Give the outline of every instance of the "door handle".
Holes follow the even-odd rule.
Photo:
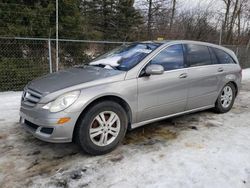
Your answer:
[[[179,78],[183,79],[181,78],[187,78],[188,77],[187,73],[183,73],[179,75]]]
[[[224,70],[221,66],[219,69],[218,67],[218,72],[223,72]]]

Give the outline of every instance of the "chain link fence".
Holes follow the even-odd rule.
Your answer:
[[[31,80],[45,74],[49,73],[48,52],[48,45],[46,41],[16,40],[10,39],[11,40],[0,39],[0,91],[17,90],[22,90],[26,82],[26,84]]]
[[[88,41],[64,40],[60,40],[59,43],[59,70],[63,70],[67,68],[69,68],[76,65],[85,64],[89,62],[92,59],[116,47],[122,44],[123,44],[123,42],[119,42],[99,41]],[[52,44],[54,45],[55,42],[53,40]],[[51,53],[54,54],[56,53]],[[55,62],[54,60],[53,63]]]
[[[30,81],[41,76],[51,73],[56,71],[56,49],[55,40],[49,39],[18,39],[0,38],[0,92],[5,91],[18,91],[23,90],[24,86]],[[90,60],[99,55],[117,46],[122,44],[122,42],[94,41],[59,40],[59,70],[61,70],[77,65],[86,63]]]
[[[250,48],[248,46],[244,46],[228,45],[224,45],[224,47],[225,47],[232,50],[236,55],[239,61],[241,66],[244,70],[244,68],[249,68],[250,66]]]
[[[23,89],[28,82],[36,78],[56,71],[56,57],[55,40],[49,39],[28,39],[18,38],[14,39],[8,38],[0,38],[0,91],[18,91]],[[95,41],[71,40],[63,40],[59,39],[59,70],[63,70],[72,66],[86,63],[95,57],[123,43],[124,42]],[[242,68],[246,68],[250,67],[250,49],[245,46],[224,46],[231,49],[232,49],[238,57],[241,64]]]

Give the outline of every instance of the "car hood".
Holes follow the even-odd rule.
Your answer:
[[[30,89],[37,91],[42,94],[46,94],[55,92],[56,91],[81,84],[92,82],[96,80],[104,79],[107,78],[114,77],[125,72],[121,71],[91,66],[82,66],[80,67],[75,67],[67,70],[61,71],[44,76],[34,80],[30,82],[27,86]]]

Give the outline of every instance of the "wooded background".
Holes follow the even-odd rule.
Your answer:
[[[147,40],[155,40],[158,38],[169,40],[174,39],[180,39],[206,41],[223,45],[233,50],[237,55],[241,65],[244,69],[250,67],[250,0],[162,0],[59,0],[59,68],[56,63],[55,26],[56,19],[55,4],[56,0],[0,0],[0,91],[17,90],[22,90],[27,83],[37,77],[56,71],[71,67],[75,65],[87,63],[93,58],[120,44],[111,42],[117,41],[124,42]]]
[[[166,39],[188,39],[206,41],[218,43],[220,39],[220,32],[222,37],[221,44],[249,44],[250,34],[250,0],[200,0],[187,2],[182,0],[120,0],[59,0],[59,38],[82,39],[95,40],[130,41],[149,40],[156,39],[160,37]],[[0,36],[55,38],[55,0],[0,0]],[[214,9],[214,4],[218,4],[219,8]],[[196,2],[197,6],[193,6],[192,2]]]

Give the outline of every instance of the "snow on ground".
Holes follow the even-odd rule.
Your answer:
[[[21,92],[8,92],[0,93],[0,175],[0,187],[122,187],[242,187],[250,187],[250,77],[249,70],[243,70],[243,88],[235,102],[233,109],[225,114],[216,114],[211,111],[206,111],[174,118],[145,126],[132,131],[128,132],[122,145],[110,154],[94,157],[84,154],[75,144],[54,144],[42,142],[24,131],[18,124],[18,114]]]
[[[246,69],[243,69],[242,72],[242,80],[250,80],[250,68]]]

